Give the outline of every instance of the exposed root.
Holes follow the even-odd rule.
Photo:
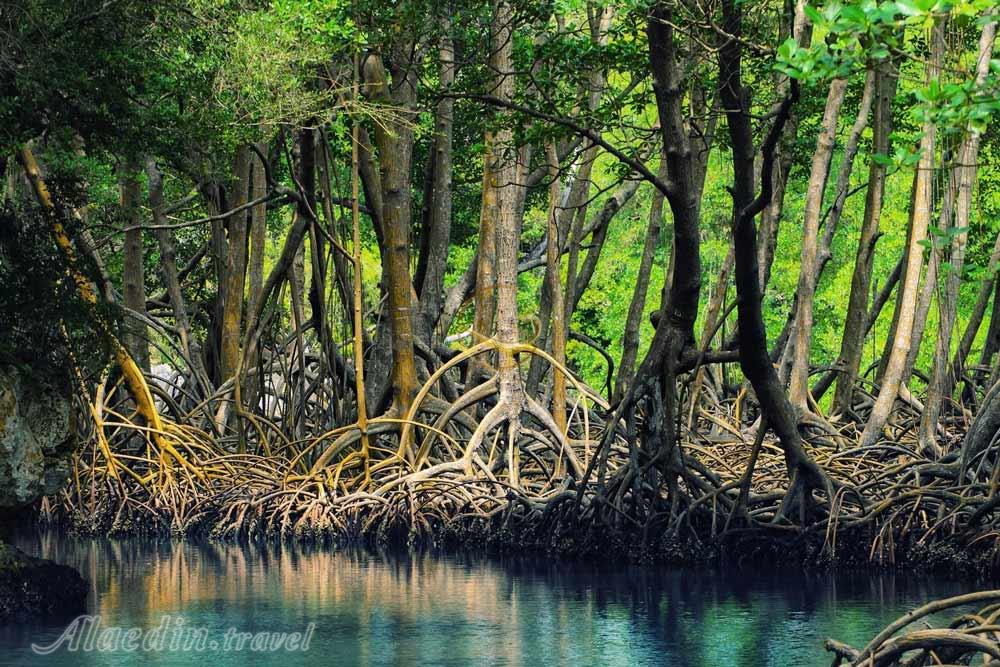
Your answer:
[[[664,463],[647,425],[659,423],[654,399],[643,401],[626,413],[608,405],[540,349],[485,340],[450,359],[429,376],[406,415],[390,414],[333,427],[324,382],[260,382],[256,407],[244,406],[220,424],[212,417],[233,400],[228,385],[211,397],[195,399],[151,381],[149,387],[163,415],[158,429],[137,418],[128,395],[102,380],[84,406],[87,446],[77,454],[71,486],[57,503],[47,503],[51,517],[67,517],[79,528],[99,532],[169,531],[180,534],[198,532],[231,538],[270,535],[303,538],[420,542],[473,536],[570,551],[602,550],[609,544],[631,544],[648,549],[683,543],[686,554],[701,558],[698,544],[712,544],[716,556],[743,559],[783,551],[826,564],[842,558],[888,567],[906,561],[908,554],[961,544],[991,563],[1000,553],[1000,438],[995,437],[969,457],[962,478],[957,454],[938,462],[921,453],[915,435],[916,415],[902,409],[889,421],[887,438],[870,448],[853,447],[859,435],[853,425],[830,422],[806,434],[804,450],[830,484],[817,486],[788,473],[787,455],[757,419],[743,394],[696,412],[690,428],[682,428],[674,460]],[[544,401],[520,393],[485,363],[486,379],[446,401],[436,385],[479,354],[520,366],[535,355],[566,377],[569,390],[565,432]],[[272,354],[273,363],[286,364],[284,352]],[[339,415],[351,409],[342,397]],[[320,435],[295,438],[296,430]],[[163,450],[167,442],[180,457]]]
[[[1000,591],[993,590],[967,594],[931,602],[902,616],[884,629],[863,648],[858,649],[832,639],[825,640],[826,649],[835,654],[834,667],[846,663],[853,666],[890,667],[896,666],[919,667],[926,665],[959,664],[973,664],[994,665],[1000,664],[1000,627],[996,624],[1000,616]],[[974,610],[960,615],[945,627],[906,630],[918,622],[925,621],[930,615],[969,606]]]

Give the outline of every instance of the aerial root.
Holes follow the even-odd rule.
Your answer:
[[[848,548],[883,566],[898,563],[907,549],[925,549],[956,540],[984,553],[1000,553],[1000,503],[996,502],[998,438],[967,461],[968,474],[960,481],[957,462],[931,460],[917,447],[913,416],[896,415],[888,438],[867,449],[855,446],[857,431],[836,424],[840,436],[805,439],[805,452],[828,483],[789,474],[784,449],[746,413],[745,396],[698,411],[690,426],[682,428],[676,458],[664,465],[642,424],[655,422],[644,405],[627,415],[612,413],[603,401],[543,352],[527,345],[505,346],[487,339],[446,362],[422,386],[406,415],[391,414],[331,428],[320,403],[295,403],[287,389],[260,396],[260,406],[280,405],[285,411],[235,409],[220,430],[205,418],[231,397],[224,392],[196,404],[166,401],[158,429],[138,417],[124,392],[99,382],[95,396],[82,403],[85,447],[74,458],[71,487],[45,508],[48,516],[69,518],[81,529],[97,532],[198,531],[228,537],[263,535],[422,541],[477,532],[522,537],[547,548],[564,538],[600,543],[608,533],[644,544],[663,539],[704,541],[756,534],[814,542],[813,557],[832,560]],[[503,385],[499,370],[445,402],[434,388],[446,373],[474,355],[539,355],[558,372],[566,373],[570,392],[564,430],[544,402]],[[315,395],[298,393],[299,400],[318,401]],[[181,458],[164,450],[166,442]]]
[[[512,503],[526,502],[532,516],[543,513],[556,492],[565,492],[569,474],[579,479],[587,466],[601,410],[607,405],[543,352],[527,345],[505,346],[488,339],[447,362],[423,385],[407,415],[390,414],[327,430],[312,438],[289,439],[274,418],[242,410],[233,411],[220,438],[207,424],[184,424],[164,416],[155,430],[130,415],[127,402],[114,403],[118,394],[101,390],[89,403],[88,446],[75,457],[73,489],[62,497],[63,508],[81,528],[102,532],[160,530],[182,533],[200,530],[224,536],[263,534],[385,537],[402,533],[410,540],[426,540],[438,530],[470,522],[490,522]],[[564,433],[549,410],[526,396],[517,411],[498,398],[500,383],[496,374],[448,403],[431,392],[447,371],[470,357],[497,351],[503,354],[538,354],[550,359],[557,371],[566,373],[575,392]],[[211,403],[230,399],[217,396],[201,401],[188,415],[214,414]],[[181,457],[163,451],[167,442]],[[366,453],[360,445],[365,437],[370,443]]]

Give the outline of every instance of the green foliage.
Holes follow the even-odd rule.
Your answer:
[[[108,357],[108,350],[103,339],[93,334],[93,311],[79,299],[75,285],[68,275],[64,259],[55,247],[49,235],[39,231],[48,228],[50,220],[36,209],[18,209],[9,204],[0,209],[0,332],[0,364],[23,366],[35,376],[55,379],[64,385],[75,380],[69,375],[76,363],[84,374],[98,370]],[[105,307],[95,314],[110,324],[115,324],[114,313]],[[93,276],[94,270],[84,260],[81,267]],[[72,232],[71,221],[65,221]]]
[[[453,210],[447,284],[452,286],[473,259],[479,231],[484,133],[508,122],[516,140],[534,145],[531,169],[542,167],[546,141],[564,145],[575,137],[573,129],[520,112],[502,113],[470,97],[490,91],[495,74],[487,64],[490,3],[455,1],[313,0],[78,0],[29,0],[0,8],[0,144],[5,155],[25,140],[44,138],[45,164],[62,179],[71,174],[86,182],[91,227],[110,239],[103,252],[113,283],[121,280],[119,241],[108,231],[121,229],[115,164],[123,155],[152,154],[165,169],[168,202],[186,198],[194,183],[227,182],[235,145],[280,136],[271,147],[273,176],[290,186],[285,140],[296,125],[322,126],[331,152],[337,197],[347,193],[351,121],[360,114],[370,132],[385,115],[404,113],[378,103],[349,101],[353,52],[379,53],[393,69],[402,54],[418,53],[418,108],[404,117],[415,127],[412,239],[418,248],[424,183],[433,148],[433,112],[442,92],[457,95],[454,106]],[[871,154],[871,130],[863,136],[846,206],[816,298],[813,362],[828,365],[837,356],[864,206],[864,184],[872,161],[888,165],[889,175],[875,263],[875,286],[881,286],[905,246],[916,145],[925,122],[937,123],[944,143],[952,145],[970,129],[984,133],[981,162],[992,167],[997,157],[997,132],[988,122],[1000,109],[1000,60],[992,60],[985,84],[972,80],[976,34],[983,22],[996,19],[993,0],[918,0],[831,2],[806,7],[814,38],[806,47],[774,36],[787,33],[783,2],[746,3],[746,44],[744,74],[758,133],[765,130],[785,76],[801,85],[789,180],[771,282],[763,299],[770,341],[783,330],[792,304],[801,253],[803,200],[827,87],[835,76],[850,80],[844,109],[856,109],[864,70],[890,59],[901,75],[890,155]],[[651,2],[514,1],[518,29],[514,35],[515,105],[572,118],[655,171],[659,138],[649,130],[656,120],[643,31]],[[570,325],[592,337],[618,361],[627,311],[633,294],[653,195],[646,184],[613,220],[593,278]],[[63,310],[72,300],[47,237],[26,232],[42,223],[10,210],[0,269],[5,288],[0,310],[39,320],[44,329],[11,340],[5,354],[19,353],[28,339],[57,341],[52,326],[62,318],[72,333],[84,322]],[[704,309],[729,248],[733,175],[723,118],[715,135],[701,210]],[[1000,210],[1000,181],[994,168],[979,171],[960,309],[964,317],[988,263]],[[718,82],[714,54],[684,60],[685,112],[704,125]],[[668,206],[641,323],[642,355],[652,335],[649,313],[659,308],[672,240]],[[206,260],[185,283],[200,334],[219,290],[211,262]],[[947,11],[952,48],[944,76],[924,84],[930,28]],[[381,265],[374,228],[363,218],[363,276],[367,308],[380,302]],[[628,169],[604,154],[594,169],[589,215],[595,215]],[[522,251],[543,238],[549,193],[541,186],[527,195]],[[459,71],[451,90],[441,90],[434,46],[444,24],[454,39]],[[606,371],[605,359],[589,346],[570,344],[570,363],[589,383],[600,387]],[[173,231],[181,265],[210,241],[208,224]],[[519,303],[524,321],[537,312],[543,270],[521,275]],[[268,211],[268,269],[292,218],[288,206]],[[160,292],[158,246],[145,235],[147,294]],[[890,305],[866,344],[865,363],[875,360],[889,331]],[[616,8],[615,18],[604,43],[594,40],[590,21],[604,5]],[[926,247],[945,248],[958,232],[935,220]],[[198,197],[171,220],[194,220],[210,213]],[[698,56],[698,31],[675,36],[684,56]],[[680,25],[696,25],[690,5],[672,5]],[[607,92],[593,104],[589,95],[597,73],[607,81]],[[470,326],[470,307],[456,316],[453,333]],[[32,304],[22,298],[31,291],[51,297]],[[930,337],[925,337],[920,362],[926,368]],[[695,93],[704,93],[708,108],[696,109]],[[839,136],[845,136],[850,113],[843,114]],[[823,207],[833,201],[831,183]]]
[[[344,97],[349,94],[351,71],[349,67],[334,68],[331,62],[349,63],[352,49],[360,46],[361,34],[350,15],[351,4],[342,0],[276,0],[261,9],[240,14],[234,21],[226,50],[221,56],[215,87],[218,106],[240,126],[254,127],[287,124],[319,124],[332,120],[335,111],[345,105]]]

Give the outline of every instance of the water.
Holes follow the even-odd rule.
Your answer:
[[[152,629],[183,619],[184,627],[205,628],[218,649],[161,651],[68,651],[66,643],[49,656],[34,655],[29,646],[55,643],[68,623],[0,627],[0,665],[253,665],[366,666],[483,665],[609,666],[828,665],[831,660],[821,646],[827,636],[860,646],[891,620],[927,600],[974,590],[972,584],[909,576],[839,576],[792,574],[700,573],[613,564],[599,566],[529,560],[502,561],[473,556],[391,555],[296,547],[263,547],[134,540],[89,540],[48,533],[14,540],[24,551],[73,565],[91,582],[90,613],[100,617],[99,628]],[[248,642],[237,652],[235,639],[224,652],[226,633],[305,632],[314,624],[307,651],[253,652]]]

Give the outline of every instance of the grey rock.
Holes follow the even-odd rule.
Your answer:
[[[69,478],[72,451],[74,446],[70,398],[58,387],[10,366],[0,366],[0,519],[46,495],[58,492]],[[0,541],[0,620],[20,620],[80,613],[84,610],[88,587],[78,572],[69,567],[29,556]]]
[[[32,503],[42,496],[58,492],[69,478],[71,456],[74,446],[71,423],[71,403],[67,393],[50,383],[36,379],[16,368],[0,366],[0,510],[13,510]]]

